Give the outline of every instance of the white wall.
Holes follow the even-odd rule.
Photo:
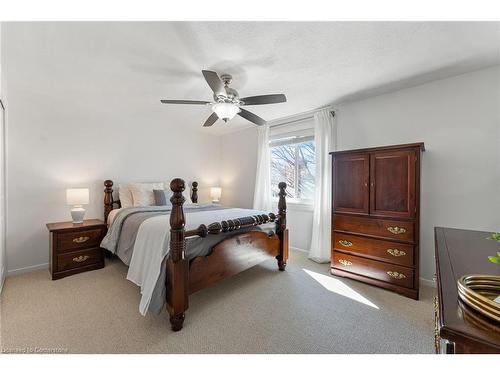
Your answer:
[[[312,206],[310,209],[294,207],[292,204],[288,204],[287,217],[287,226],[290,231],[289,236],[290,246],[296,249],[307,251],[309,251],[311,243],[313,214]]]
[[[253,195],[255,183],[256,170],[258,133],[256,128],[249,128],[249,129],[227,134],[221,137],[221,166],[220,171],[221,175],[221,185],[223,189],[222,194],[221,203],[229,206],[245,208],[251,208],[253,204]]]
[[[4,29],[2,67],[7,78],[3,83],[6,90],[7,118],[7,265],[9,271],[45,265],[49,259],[49,236],[45,223],[70,220],[70,207],[65,205],[65,189],[71,187],[90,187],[90,199],[86,218],[103,218],[103,180],[126,181],[168,181],[174,177],[181,177],[188,181],[199,180],[201,201],[208,201],[208,187],[219,184],[220,138],[202,132],[200,124],[205,115],[184,120],[184,116],[199,116],[183,109],[168,108],[159,103],[161,89],[146,91],[159,83],[132,72],[121,64],[119,53],[116,61],[107,61],[106,46],[101,45],[98,37],[77,22],[61,35],[58,25],[22,24],[9,23]],[[177,120],[172,120],[172,113],[178,114]],[[117,44],[113,40],[109,48]]]
[[[434,247],[433,226],[444,226],[483,230],[500,230],[500,67],[494,67],[437,81],[387,94],[339,105],[336,109],[338,132],[338,150],[424,141],[426,148],[422,163],[421,221],[421,278],[432,279],[434,272]],[[288,214],[291,231],[291,245],[300,248],[309,248],[313,213],[296,211],[291,209]],[[242,134],[239,141],[248,149],[257,145],[249,146],[250,139]],[[231,142],[238,142],[237,133],[231,135]],[[249,172],[256,167],[245,165]],[[239,163],[233,160],[236,169]],[[248,201],[253,193],[249,192]],[[227,168],[226,173],[233,172]]]
[[[0,108],[0,290],[1,292],[6,273],[6,259],[5,236],[5,197],[4,174],[5,152],[4,117],[2,108]],[[0,21],[0,99],[3,103],[2,78],[2,24]]]
[[[340,106],[338,110],[338,149],[346,149],[423,141],[427,150],[423,153],[422,170],[421,209],[421,277],[431,279],[434,273],[434,240],[433,227],[440,226],[485,230],[500,230],[500,176],[498,165],[500,118],[499,114],[500,96],[499,67],[495,67],[454,77]]]

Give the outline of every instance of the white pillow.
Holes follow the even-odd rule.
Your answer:
[[[132,195],[133,202],[133,206],[137,207],[138,206],[151,206],[155,204],[153,189],[164,190],[164,185],[163,181],[158,183],[132,183],[128,185],[128,187]]]
[[[128,186],[128,184],[119,184],[118,186],[118,190],[119,198],[121,205],[122,208],[126,208],[133,207],[133,200],[131,192]]]

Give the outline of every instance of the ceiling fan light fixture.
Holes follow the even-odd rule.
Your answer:
[[[232,103],[228,103],[222,102],[221,103],[217,103],[212,106],[212,110],[216,113],[219,118],[220,119],[226,122],[232,119],[239,111],[240,113],[240,108],[236,105]]]

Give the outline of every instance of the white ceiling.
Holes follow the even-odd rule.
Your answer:
[[[200,73],[203,68],[233,75],[233,86],[243,96],[285,92],[288,103],[263,106],[246,107],[264,118],[270,120],[303,112],[333,103],[394,90],[500,63],[500,23],[446,22],[246,22],[143,22],[137,23],[123,22],[83,23],[9,23],[2,28],[3,59],[6,72],[3,79],[9,82],[9,74],[15,77],[17,89],[24,84],[28,88],[55,99],[76,113],[91,111],[104,106],[109,113],[163,115],[166,123],[186,126],[213,133],[223,132],[250,125],[245,120],[237,118],[226,125],[219,121],[210,129],[201,129],[201,125],[211,110],[203,106],[160,105],[160,98],[211,100],[211,92]]]

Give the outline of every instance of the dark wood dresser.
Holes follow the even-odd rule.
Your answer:
[[[81,272],[98,269],[104,267],[104,250],[100,248],[100,244],[105,235],[107,230],[107,226],[103,221],[96,219],[90,219],[81,224],[74,224],[71,222],[63,222],[46,224],[50,234],[50,272],[53,280],[58,279]]]
[[[441,353],[500,353],[500,324],[479,314],[459,300],[457,286],[457,278],[467,274],[479,274],[500,275],[500,266],[489,262],[487,257],[500,251],[498,242],[485,239],[492,233],[485,232],[445,228],[435,228],[435,249],[437,285],[436,312],[436,352]]]
[[[424,143],[416,143],[402,145],[332,152],[333,179],[331,269],[333,275],[347,277],[391,290],[418,300],[419,284],[419,211],[420,181],[420,164],[421,154],[424,149]]]

